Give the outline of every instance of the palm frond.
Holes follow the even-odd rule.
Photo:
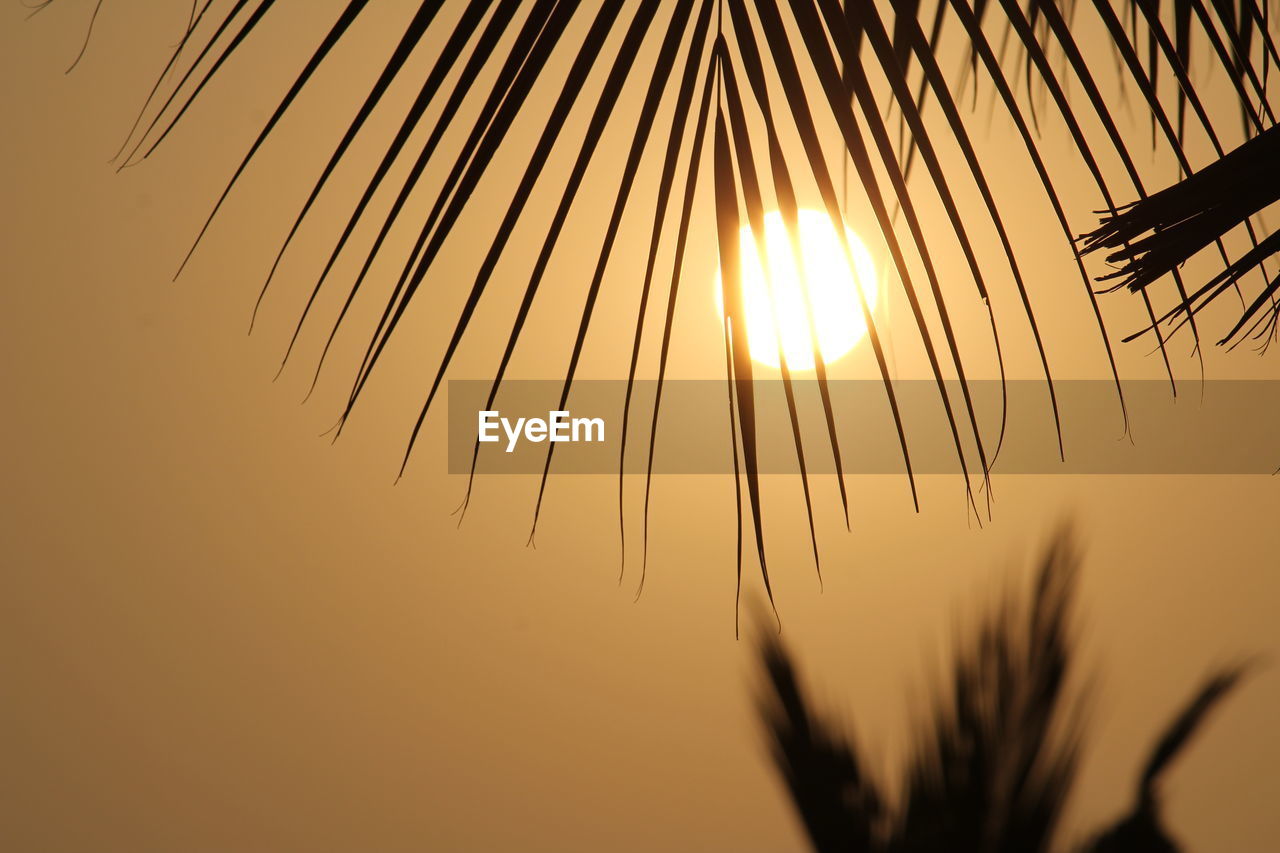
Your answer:
[[[1040,561],[1030,601],[1021,605],[1009,600],[980,624],[974,644],[957,652],[952,664],[951,682],[942,691],[932,715],[920,733],[917,754],[910,760],[903,809],[895,825],[894,849],[915,850],[947,849],[1029,851],[1048,849],[1075,772],[1078,725],[1064,699],[1064,683],[1069,673],[1071,644],[1069,619],[1078,559],[1069,533],[1057,536]]]
[[[968,641],[957,644],[947,681],[939,686],[930,712],[917,727],[915,749],[907,762],[902,796],[888,799],[868,769],[850,729],[825,719],[801,684],[795,662],[775,633],[761,630],[758,650],[764,678],[758,709],[775,766],[815,850],[858,850],[904,853],[963,850],[1026,853],[1059,849],[1063,808],[1074,784],[1083,733],[1080,701],[1067,696],[1073,656],[1072,611],[1079,559],[1073,537],[1064,529],[1050,543],[1039,561],[1027,599],[1008,597],[981,621]],[[1241,680],[1245,667],[1231,667],[1212,674],[1159,738],[1139,779],[1133,812],[1090,842],[1089,851],[1139,853],[1177,850],[1160,825],[1157,783],[1174,758],[1186,747],[1209,713]]]
[[[1174,720],[1157,743],[1140,780],[1135,804],[1131,812],[1097,837],[1088,848],[1093,853],[1161,853],[1180,849],[1163,825],[1160,812],[1157,785],[1162,774],[1190,741],[1210,711],[1219,704],[1226,695],[1238,685],[1247,670],[1241,666],[1226,668],[1211,675]]]
[[[774,597],[767,567],[761,511],[753,373],[753,365],[746,336],[746,318],[743,298],[739,288],[725,288],[725,305],[724,324],[731,395],[730,415],[735,424],[741,445],[741,463],[745,476],[748,495],[747,507],[751,515],[755,543],[763,580],[771,602]],[[714,189],[718,243],[724,280],[732,282],[740,278],[739,205],[737,182],[727,128],[722,111],[718,104],[714,122],[713,152],[714,158]],[[739,577],[741,576],[742,538],[742,507],[739,501]],[[717,52],[724,50],[723,38],[717,38]]]
[[[647,565],[648,525],[658,422],[664,381],[667,374],[677,298],[693,211],[699,164],[701,160],[715,79],[715,63],[709,61],[702,90],[686,176],[664,318],[653,410],[649,426],[644,501],[642,545],[642,573],[638,592],[643,589],[644,572]],[[688,115],[688,102],[696,68],[691,62],[687,64],[665,157],[641,299],[636,325],[625,401],[619,464],[619,506],[620,526],[625,532],[623,469],[629,410],[644,329],[645,308],[653,275],[664,220],[684,129],[682,119]],[[730,444],[734,462],[735,487],[739,481],[735,412],[730,411]],[[738,589],[741,585],[741,505],[738,499],[736,510],[738,525]],[[705,37],[707,29],[704,21],[697,33]],[[731,359],[726,357],[726,376],[730,372]],[[703,16],[710,10],[710,3],[703,3]],[[732,388],[728,390],[732,410]],[[701,39],[695,38],[694,45],[701,45]]]
[[[1119,268],[1101,279],[1130,290],[1141,292],[1280,198],[1280,130],[1273,126],[1209,166],[1178,183],[1103,218],[1099,227],[1083,237],[1086,252],[1107,251],[1106,260]],[[1160,318],[1161,322],[1188,321],[1218,296],[1237,285],[1243,276],[1280,250],[1280,234],[1271,234]],[[1280,279],[1272,278],[1219,343],[1225,344],[1237,338],[1251,322],[1263,337],[1275,330],[1277,309],[1273,301]]]
[[[951,437],[968,504],[978,510],[971,474],[986,482],[1006,427],[981,421],[967,381],[988,367],[1004,376],[1002,281],[1013,284],[1012,312],[1030,329],[1055,422],[1059,417],[1049,343],[1042,338],[1033,288],[989,178],[992,171],[961,106],[964,87],[985,88],[1014,124],[1048,207],[1068,241],[1061,258],[1079,270],[1118,389],[1119,371],[1098,300],[1091,289],[1056,172],[1038,133],[1051,120],[1061,122],[1107,213],[1124,222],[1116,199],[1137,196],[1136,211],[1160,210],[1168,197],[1153,194],[1091,68],[1095,47],[1076,43],[1076,19],[1091,14],[1104,25],[1122,82],[1151,116],[1153,143],[1169,147],[1185,176],[1205,175],[1186,153],[1187,112],[1221,154],[1231,133],[1266,139],[1274,122],[1267,83],[1278,58],[1265,0],[1096,0],[1091,4],[1052,0],[846,0],[631,0],[590,5],[568,0],[425,0],[406,9],[362,95],[335,127],[324,163],[288,223],[263,284],[261,302],[302,227],[334,187],[339,167],[362,176],[285,348],[281,370],[334,280],[341,260],[351,255],[360,267],[342,292],[311,382],[314,390],[339,330],[356,321],[352,305],[370,286],[375,260],[397,268],[351,381],[338,431],[356,406],[412,304],[441,300],[439,261],[447,245],[477,237],[460,226],[483,180],[506,168],[519,175],[478,251],[479,268],[424,380],[423,403],[409,433],[405,465],[482,303],[495,300],[493,279],[518,227],[534,229],[539,246],[493,375],[496,395],[540,295],[588,167],[609,161],[611,212],[594,233],[575,234],[572,247],[596,259],[581,291],[574,344],[564,367],[562,396],[567,399],[596,326],[596,303],[627,274],[614,261],[615,247],[629,238],[627,210],[651,210],[645,273],[631,288],[637,309],[630,349],[623,436],[629,435],[632,385],[642,369],[647,313],[668,280],[658,362],[659,392],[647,437],[651,457],[690,230],[708,214],[694,203],[698,175],[714,184],[716,227],[749,224],[758,235],[764,209],[778,207],[795,240],[794,210],[810,196],[842,227],[850,187],[873,218],[898,290],[911,310],[910,334],[924,351]],[[315,15],[314,7],[263,0],[201,0],[122,149],[121,168],[147,159],[180,123],[194,120],[204,95],[226,69],[261,47],[266,16]],[[1207,287],[1190,294],[1169,254],[1128,227],[1113,232],[1134,237],[1106,248],[1150,257],[1133,279],[1171,381],[1175,367],[1165,347],[1168,321],[1185,322],[1197,338],[1196,310],[1229,288],[1274,244],[1239,202],[1232,214],[1215,207],[1195,226],[1220,255],[1225,271]],[[223,188],[191,246],[194,253],[253,163],[279,134],[300,100],[370,12],[367,0],[341,2]],[[726,316],[734,424],[757,558],[765,560],[749,357],[743,349],[743,325]],[[919,502],[882,330],[864,301],[861,310],[908,475],[913,503]],[[1229,131],[1215,123],[1192,79],[1192,61],[1229,79],[1242,123]],[[975,346],[960,337],[954,319],[959,306],[976,303],[986,313],[995,364],[978,366]],[[357,140],[383,133],[370,116],[403,102],[371,161],[356,161]],[[783,365],[794,450],[803,469],[806,414],[790,392],[791,371]],[[1182,311],[1158,317],[1149,286],[1168,273]],[[819,357],[823,430],[840,471],[838,432]],[[801,475],[813,555],[820,564],[816,492]],[[1250,250],[1233,258],[1222,229],[1232,219],[1249,233]],[[1229,337],[1256,321],[1275,293],[1272,281]],[[964,61],[954,78],[941,67],[952,38],[962,41]],[[959,247],[964,273],[944,277],[936,259]],[[531,149],[511,129],[531,116],[540,129]],[[533,515],[533,538],[553,461],[549,449]],[[653,188],[636,179],[646,162],[661,164],[661,178]],[[722,270],[738,246],[725,232],[717,239]],[[553,150],[571,152],[568,169],[549,168]],[[553,206],[528,204],[535,189],[552,192]],[[1124,166],[1120,181],[1100,164],[1113,156]],[[626,545],[625,490],[619,482],[620,528]],[[926,227],[924,209],[941,209],[942,225]],[[960,159],[945,160],[940,142],[954,140]],[[841,475],[838,495],[847,520],[849,501]],[[1087,105],[1072,106],[1070,88],[1083,92]],[[976,236],[989,230],[997,237],[988,250]],[[647,545],[649,477],[641,542]],[[394,200],[379,201],[395,173]],[[608,134],[622,134],[623,146],[602,143]],[[705,68],[699,110],[691,107]],[[652,42],[657,60],[640,59]]]
[[[760,653],[767,681],[767,693],[759,701],[759,711],[768,733],[771,757],[804,824],[814,850],[824,853],[857,853],[882,849],[883,797],[858,758],[856,747],[848,738],[818,716],[803,688],[791,657],[776,635],[762,633]]]
[[[731,64],[722,58],[721,66],[726,107],[730,120],[731,135],[738,171],[742,179],[743,196],[748,223],[752,232],[759,260],[767,278],[772,276],[765,239],[765,204],[760,180],[757,173],[742,99]],[[785,350],[779,338],[778,345],[779,363],[800,476],[816,571],[821,576],[820,559],[810,486],[793,384]],[[788,228],[793,251],[798,258],[798,213],[793,196],[784,204],[790,212]],[[782,198],[792,195],[788,174],[775,167],[775,193]],[[745,10],[741,2],[730,1],[730,9],[736,20],[745,22]],[[809,322],[816,364],[822,364],[822,356],[812,329],[814,320],[810,311]],[[737,328],[746,330],[745,315],[739,315]],[[726,315],[726,322],[731,329],[735,317]],[[734,308],[742,308],[740,294],[735,300]],[[723,51],[724,42],[720,40],[717,47]],[[770,145],[771,152],[777,149],[777,145]],[[835,435],[830,433],[835,449]]]

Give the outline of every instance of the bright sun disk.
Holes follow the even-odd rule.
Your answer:
[[[869,309],[874,309],[877,296],[876,275],[869,252],[851,230],[843,228],[854,264],[850,266],[835,227],[826,213],[801,208],[798,213],[799,259],[796,255],[780,211],[765,213],[765,246],[770,275],[766,276],[750,225],[740,229],[741,282],[749,351],[754,361],[779,368],[779,336],[789,370],[814,370],[813,325],[823,362],[829,364],[849,352],[868,331],[855,286],[860,288]],[[722,277],[718,274],[716,292],[718,309],[724,314]]]

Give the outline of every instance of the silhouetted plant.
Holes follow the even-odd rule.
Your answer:
[[[646,431],[651,459],[698,182],[712,183],[719,256],[727,281],[739,270],[738,227],[750,223],[762,254],[765,207],[778,207],[795,243],[799,200],[816,198],[835,222],[843,217],[839,175],[849,171],[875,221],[937,387],[970,503],[977,506],[969,475],[986,477],[999,442],[981,431],[951,313],[959,299],[977,299],[988,315],[999,374],[1005,374],[992,279],[1009,275],[1017,294],[1013,309],[1030,325],[1056,422],[1053,374],[1021,263],[962,110],[965,90],[987,85],[1014,128],[1063,238],[1062,260],[1073,259],[1120,394],[1109,336],[1058,188],[1064,179],[1043,154],[1038,128],[1053,117],[1089,174],[1105,210],[1119,212],[1117,198],[1147,197],[1142,173],[1090,65],[1112,61],[1151,119],[1151,146],[1168,148],[1188,176],[1196,169],[1183,148],[1188,117],[1223,155],[1225,131],[1211,119],[1191,75],[1194,43],[1230,83],[1246,138],[1275,123],[1268,95],[1268,67],[1280,60],[1268,23],[1268,0],[1092,0],[940,0],[930,5],[914,0],[644,0],[582,4],[572,0],[460,0],[453,4],[423,0],[386,48],[386,62],[353,112],[290,227],[263,286],[264,295],[290,245],[337,168],[397,84],[416,92],[379,156],[351,166],[369,176],[313,286],[285,359],[341,256],[353,253],[360,266],[328,331],[321,364],[378,258],[399,268],[357,369],[342,414],[344,423],[410,305],[435,290],[429,277],[449,238],[477,240],[458,226],[479,182],[504,158],[528,156],[505,209],[477,248],[482,259],[431,375],[405,461],[519,222],[537,221],[543,237],[493,377],[491,408],[575,202],[581,197],[588,166],[608,158],[615,167],[605,185],[590,188],[614,202],[595,235],[573,234],[572,252],[590,251],[595,266],[583,289],[560,401],[567,400],[603,288],[622,274],[610,266],[628,209],[645,212],[645,226],[630,236],[648,247],[644,273],[629,284],[636,308],[622,426],[623,454],[630,427],[632,392],[651,312],[661,317],[655,414]],[[122,167],[150,156],[228,63],[246,53],[267,14],[314,14],[311,6],[262,0],[202,0],[120,152]],[[735,464],[745,488],[738,510],[765,573],[753,378],[740,295],[729,287],[723,316]],[[196,242],[295,103],[369,7],[367,0],[348,0],[305,62],[225,186]],[[1174,374],[1148,290],[1156,272],[1173,277],[1181,310],[1198,345],[1195,309],[1223,293],[1216,285],[1188,295],[1176,267],[1157,250],[1134,281],[1171,380]],[[917,497],[905,429],[875,317],[864,301],[861,309],[912,490]],[[1259,244],[1247,210],[1206,227],[1234,286],[1239,282],[1221,234],[1233,219]],[[814,353],[829,446],[838,475],[843,470],[822,355]],[[955,241],[967,272],[944,280],[935,265],[939,247]],[[532,114],[539,130],[531,151],[513,154],[512,126]],[[946,39],[959,37],[966,56],[956,75],[945,74],[939,65]],[[1108,34],[1095,46],[1077,42],[1073,26],[1087,14]],[[559,190],[559,202],[545,209],[527,204],[536,185],[549,183]],[[939,204],[947,225],[927,232],[917,210]],[[975,244],[971,234],[990,227],[997,237],[993,258]],[[547,169],[553,149],[569,150],[574,161],[567,171]],[[432,38],[437,45],[425,72],[409,62]],[[550,443],[532,526],[536,527],[555,445]],[[935,144],[953,140],[961,156],[945,166]],[[1118,157],[1124,178],[1105,174],[1099,158]],[[1135,206],[1128,221],[1165,204],[1154,197]],[[656,183],[636,181],[645,161],[660,169]],[[800,455],[800,417],[788,392],[795,445]],[[929,130],[925,109],[940,112],[946,130]],[[423,185],[429,166],[446,174],[438,188]],[[957,189],[976,190],[976,210],[970,210]],[[610,129],[621,134],[622,146],[601,145]],[[836,158],[823,143],[832,133],[841,142]],[[586,118],[583,131],[569,130],[575,110]],[[849,513],[844,481],[837,476],[841,506]],[[781,375],[790,391],[791,373],[781,352]],[[358,226],[377,234],[359,247]],[[398,225],[411,240],[387,241]],[[909,191],[908,176],[921,168],[925,174]],[[619,477],[619,524],[626,530]],[[1161,75],[1177,84],[1162,95]]]
[[[1084,237],[1085,251],[1109,250],[1107,261],[1121,266],[1102,280],[1118,279],[1116,286],[1140,292],[1280,199],[1280,130],[1273,126],[1201,171],[1168,188],[1142,199],[1103,219],[1100,227]],[[1273,232],[1159,319],[1178,328],[1192,322],[1193,316],[1224,292],[1238,287],[1241,278],[1280,251],[1280,233]],[[1263,348],[1280,333],[1280,310],[1275,297],[1280,278],[1273,276],[1256,298],[1243,306],[1241,318],[1218,343],[1239,342],[1248,337],[1262,341]]]
[[[1065,532],[1055,538],[1040,560],[1029,602],[1007,597],[953,656],[949,682],[938,687],[928,719],[918,726],[900,797],[890,797],[864,763],[855,739],[846,730],[823,719],[801,687],[793,660],[776,634],[762,630],[759,643],[766,683],[759,706],[774,761],[815,850],[825,853],[959,851],[966,853],[1033,853],[1061,848],[1060,815],[1075,778],[1082,732],[1078,701],[1069,699],[1064,688],[1071,670],[1073,642],[1069,625],[1078,561],[1071,537]],[[1158,791],[1159,778],[1193,735],[1209,711],[1239,682],[1244,668],[1232,666],[1213,674],[1161,735],[1140,778],[1131,812],[1082,848],[1095,853],[1177,851],[1161,822]]]

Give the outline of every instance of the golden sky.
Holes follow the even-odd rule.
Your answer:
[[[482,478],[464,524],[452,516],[466,479],[445,472],[443,411],[430,422],[404,478],[395,483],[405,440],[505,184],[486,186],[473,212],[475,238],[459,240],[442,263],[437,307],[420,305],[336,445],[319,436],[333,424],[363,339],[347,336],[310,402],[301,406],[329,317],[305,332],[295,362],[273,383],[283,347],[358,175],[342,171],[272,285],[252,337],[245,334],[253,299],[325,149],[312,144],[366,81],[358,72],[325,74],[228,204],[180,280],[169,280],[217,194],[293,73],[299,52],[333,17],[278,16],[262,34],[286,47],[242,57],[148,162],[118,174],[108,164],[186,20],[186,9],[106,3],[84,58],[69,76],[91,4],[57,4],[28,22],[19,3],[0,12],[0,304],[4,466],[0,554],[0,846],[15,850],[801,850],[804,838],[767,760],[751,704],[752,644],[734,639],[733,492],[725,477],[661,477],[655,486],[649,576],[636,603],[634,565],[619,586],[614,478],[553,477],[535,550],[525,546],[537,478]],[[1214,664],[1280,650],[1280,577],[1274,565],[1277,480],[1261,476],[995,477],[993,518],[980,527],[966,513],[957,477],[923,476],[919,514],[901,477],[850,477],[852,533],[843,532],[833,499],[819,503],[826,588],[818,589],[791,480],[774,480],[776,541],[794,540],[792,561],[780,549],[771,566],[786,636],[827,708],[846,713],[886,770],[902,751],[947,640],[1005,579],[1023,577],[1029,559],[1061,518],[1073,518],[1087,547],[1080,599],[1081,665],[1095,674],[1085,762],[1066,826],[1081,833],[1120,813],[1155,732]],[[1168,779],[1168,822],[1191,850],[1264,851],[1279,837],[1280,672],[1262,668],[1219,711]],[[1027,248],[1062,376],[1102,377],[1078,277],[1022,169],[992,173],[1000,200],[1017,206],[1012,236]],[[715,315],[713,228],[698,225],[677,339],[679,375],[713,378],[722,358]],[[568,252],[554,259],[547,300],[534,319],[521,351],[519,376],[560,376],[569,347],[561,338],[595,254]],[[407,13],[401,4],[383,4],[358,31],[346,67],[372,74],[374,49]],[[1276,357],[1241,351],[1205,356],[1212,378],[1277,378]],[[487,377],[506,314],[496,307],[462,357],[458,376]],[[590,340],[585,376],[615,378],[624,361],[605,333]],[[499,267],[498,290],[522,288],[520,253],[536,252],[537,228],[519,234],[514,259]],[[1120,347],[1124,376],[1158,377],[1159,367],[1144,341]],[[634,308],[622,286],[602,301],[600,327],[617,328]],[[1026,336],[1009,313],[1013,372],[1034,378]],[[1135,307],[1120,294],[1103,300],[1118,329],[1134,329]],[[1082,231],[1098,201],[1073,188],[1067,207]],[[570,228],[608,212],[589,191]],[[1180,377],[1199,376],[1185,343],[1174,348]],[[977,340],[983,315],[970,304],[960,318]],[[619,267],[644,263],[644,243],[632,241]],[[870,360],[858,350],[843,369],[864,376]],[[899,351],[904,374],[918,367],[907,343]],[[998,151],[1005,127],[997,121],[985,143]],[[1125,116],[1139,139],[1147,125]]]

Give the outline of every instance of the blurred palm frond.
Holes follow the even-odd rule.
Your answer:
[[[1028,602],[1008,598],[981,622],[971,643],[959,646],[951,662],[950,682],[940,686],[931,714],[917,729],[915,750],[907,762],[904,787],[897,799],[887,797],[845,729],[823,719],[801,685],[793,659],[776,634],[762,629],[759,644],[765,684],[758,704],[773,760],[815,850],[908,852],[943,851],[1034,853],[1061,848],[1061,814],[1074,783],[1083,733],[1079,702],[1069,700],[1064,686],[1070,674],[1073,646],[1069,624],[1078,560],[1070,535],[1059,533],[1041,558]],[[1088,851],[1142,853],[1178,850],[1161,823],[1157,785],[1163,772],[1192,739],[1210,710],[1238,684],[1246,669],[1237,665],[1214,672],[1156,741],[1129,813],[1084,846]]]

